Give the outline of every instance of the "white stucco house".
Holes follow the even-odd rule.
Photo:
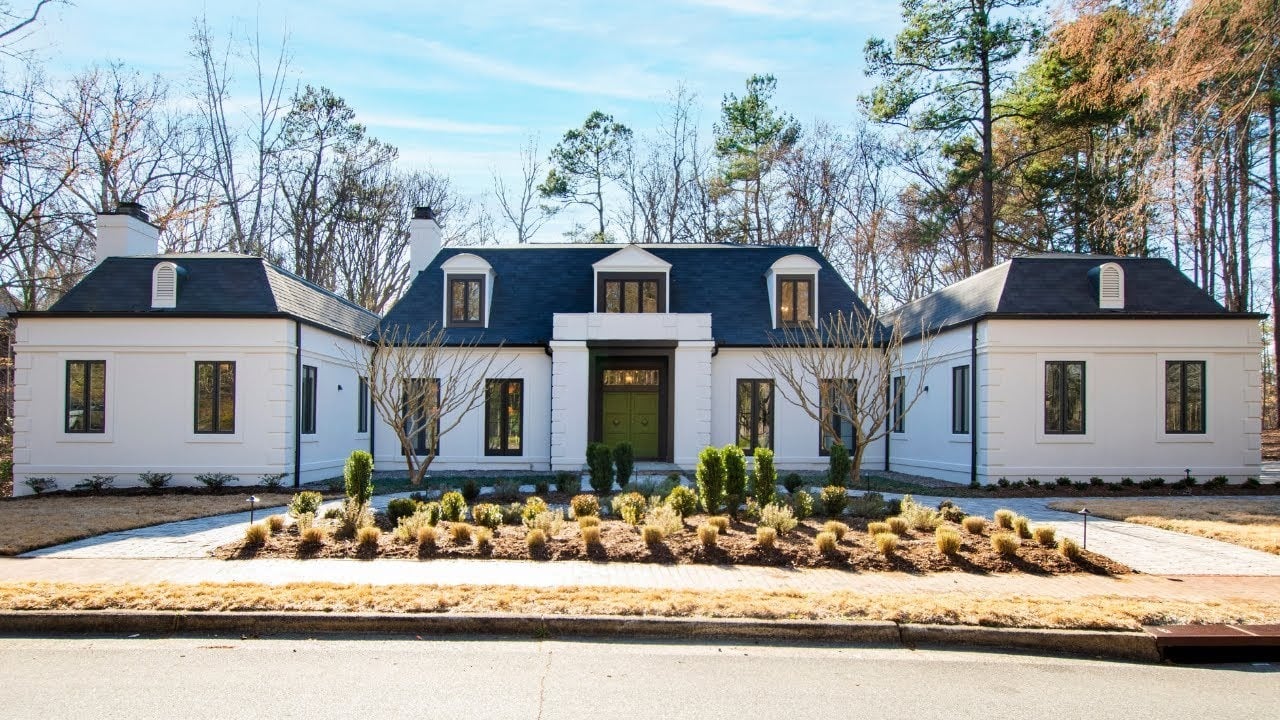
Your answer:
[[[47,311],[17,313],[15,348],[14,488],[21,495],[29,478],[48,478],[64,489],[93,474],[115,475],[117,487],[135,484],[139,472],[168,472],[185,485],[201,473],[224,472],[248,484],[281,472],[294,484],[334,477],[352,449],[370,449],[381,471],[404,466],[394,430],[377,419],[355,361],[361,342],[381,324],[416,334],[433,325],[446,328],[448,342],[497,348],[501,377],[485,378],[485,400],[441,439],[432,470],[581,470],[588,441],[631,442],[639,460],[690,469],[707,444],[771,447],[780,470],[824,468],[826,445],[817,422],[782,397],[759,355],[782,328],[840,312],[867,312],[862,302],[816,249],[733,245],[534,245],[442,249],[440,229],[428,208],[416,210],[411,229],[411,287],[382,319],[259,258],[231,254],[157,255],[158,234],[138,205],[123,205],[116,213],[99,216],[98,263],[82,282]],[[910,411],[893,417],[894,432],[866,449],[863,468],[896,470],[960,481],[1057,477],[1179,476],[1189,466],[1197,475],[1242,478],[1259,472],[1259,316],[1228,313],[1163,260],[1047,256],[1014,260],[887,315],[921,336],[907,343],[905,374],[929,347],[928,390]]]

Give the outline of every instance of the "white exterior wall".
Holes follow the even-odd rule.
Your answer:
[[[359,356],[356,341],[303,324],[301,328],[302,346],[301,365],[317,367],[316,422],[314,434],[300,434],[301,447],[300,480],[305,483],[341,476],[346,459],[353,450],[369,448],[369,433],[358,433],[358,372],[356,368]],[[282,391],[288,395],[286,403],[288,414],[284,419],[284,426],[289,429],[289,448],[292,453],[293,401],[295,391],[294,360],[291,356],[288,363],[287,385],[273,387],[273,392]],[[294,458],[290,455],[287,466],[292,469]]]
[[[890,470],[965,483],[969,482],[971,469],[971,450],[974,433],[956,435],[952,431],[952,368],[971,364],[971,327],[963,326],[935,336],[926,341],[918,340],[904,343],[902,351],[903,371],[894,374],[904,377],[906,385],[905,400],[909,407],[904,416],[903,433],[890,433]],[[970,367],[970,373],[977,371],[980,399],[985,397],[982,349],[986,329],[980,324],[978,368]],[[980,400],[978,426],[978,433],[985,431],[984,407]],[[920,358],[922,350],[927,351],[923,363]],[[917,387],[929,389],[917,393]]]
[[[1256,319],[1226,319],[1222,320],[998,320],[987,322],[990,380],[978,391],[988,404],[983,430],[990,450],[985,466],[980,466],[980,482],[992,482],[1004,476],[1013,481],[1034,477],[1044,482],[1060,476],[1081,480],[1096,476],[1112,481],[1126,476],[1139,480],[1149,477],[1182,478],[1186,469],[1202,480],[1222,474],[1236,480],[1258,475],[1260,467],[1261,387],[1260,359],[1261,339]],[[1167,360],[1202,360],[1206,362],[1206,433],[1202,435],[1167,435],[1164,431],[1164,365]],[[1085,435],[1046,435],[1043,430],[1044,362],[1052,360],[1083,360],[1085,364]]]
[[[257,483],[261,474],[290,470],[292,461],[290,415],[293,323],[274,319],[203,319],[27,318],[18,321],[15,348],[14,494],[30,492],[23,480],[33,476],[55,478],[63,490],[93,474],[116,475],[116,487],[136,485],[140,471],[173,472],[175,484],[194,484],[193,475],[216,471],[235,475],[245,484]],[[194,433],[194,363],[199,360],[236,362],[236,422],[233,436]],[[106,360],[106,432],[99,434],[64,433],[66,365],[67,360]]]

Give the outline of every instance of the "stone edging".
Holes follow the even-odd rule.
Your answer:
[[[461,614],[418,614],[279,612],[168,612],[108,611],[0,611],[0,634],[82,633],[121,634],[223,633],[249,635],[329,633],[370,633],[434,635],[510,635],[543,638],[561,636],[752,640],[805,642],[816,641],[892,647],[978,647],[1017,650],[1050,655],[1071,654],[1129,660],[1159,661],[1161,657],[1153,636],[1138,632],[998,628],[894,623],[885,621],[839,622],[797,620],[703,619],[585,615]]]

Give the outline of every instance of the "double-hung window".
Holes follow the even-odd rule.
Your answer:
[[[1205,377],[1207,364],[1203,361],[1165,361],[1165,432],[1171,434],[1205,434],[1206,428]]]
[[[809,276],[780,276],[777,281],[777,316],[779,325],[811,324],[813,320],[813,278]]]
[[[853,379],[836,380],[831,379],[820,381],[821,414],[824,421],[820,429],[821,437],[820,454],[827,456],[833,443],[838,442],[852,454],[856,441],[853,424],[857,402],[857,381]]]
[[[459,276],[449,275],[448,280],[449,318],[448,325],[452,327],[482,327],[484,323],[485,276],[481,275],[471,275]]]
[[[235,433],[236,363],[229,361],[196,361],[195,366],[195,391],[194,432],[198,434],[231,434]]]
[[[493,379],[486,382],[485,428],[486,426],[485,455],[522,455],[523,387],[523,379]]]
[[[1045,364],[1044,433],[1049,434],[1085,434],[1085,363],[1081,361],[1049,361]]]
[[[64,430],[68,433],[104,433],[106,404],[105,395],[105,360],[67,360],[66,365],[65,412]]]
[[[774,418],[773,381],[765,379],[738,379],[737,384],[737,443],[744,451],[751,452],[757,447],[772,448]]]
[[[970,386],[969,373],[970,369],[968,365],[952,367],[952,434],[968,434],[970,417],[969,404]]]

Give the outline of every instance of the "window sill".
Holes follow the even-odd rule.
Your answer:
[[[59,443],[109,443],[114,442],[113,433],[60,433],[56,440]]]
[[[1040,433],[1037,437],[1036,444],[1094,444],[1094,438],[1089,434],[1076,435],[1064,434],[1060,435],[1046,434]]]
[[[1214,436],[1206,434],[1166,434],[1162,433],[1157,435],[1156,440],[1157,443],[1172,443],[1211,444],[1215,442]]]
[[[972,438],[968,435],[961,436],[954,436],[948,439],[948,442],[955,444],[963,444],[967,445],[972,443]]]
[[[243,442],[242,434],[226,434],[203,433],[190,435],[186,441],[189,444],[238,444]]]

